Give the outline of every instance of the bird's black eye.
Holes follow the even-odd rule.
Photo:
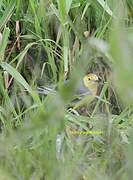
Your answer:
[[[88,76],[88,80],[91,80],[90,76],[89,78]]]

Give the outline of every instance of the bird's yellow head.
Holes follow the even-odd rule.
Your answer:
[[[99,80],[97,75],[92,73],[88,73],[90,74],[85,75],[83,79],[83,80],[85,87],[87,87],[92,94],[92,95],[96,95],[97,94],[98,84],[98,80]]]

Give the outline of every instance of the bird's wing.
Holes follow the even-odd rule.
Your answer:
[[[88,96],[88,95],[91,96],[92,94],[87,87],[84,86],[83,82],[79,82],[81,83],[79,84],[75,93],[75,96],[81,97]],[[39,94],[44,94],[45,95],[52,94],[56,94],[57,90],[57,87],[52,85],[53,86],[45,86],[37,87],[37,90]],[[65,84],[66,84],[70,81],[65,81],[64,85]]]
[[[88,88],[84,86],[83,82],[81,82],[78,87],[76,93],[76,94],[81,96],[92,95]]]

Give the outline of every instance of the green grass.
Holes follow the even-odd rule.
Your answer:
[[[109,180],[114,179],[128,180],[133,178],[132,168],[133,164],[132,154],[133,138],[132,128],[133,124],[133,73],[132,69],[133,45],[133,4],[131,0],[122,1],[108,0],[84,0],[61,0],[47,1],[41,0],[37,1],[33,0],[22,1],[6,0],[0,0],[0,30],[2,37],[0,40],[0,127],[0,179],[19,180],[40,180],[44,179],[48,180],[57,179],[61,180],[74,179],[94,180],[105,179]],[[87,97],[77,104],[73,102],[76,88],[86,72],[91,72],[96,73],[99,77],[101,82],[99,86],[98,96],[92,101],[91,97]],[[40,95],[36,90],[38,86],[43,86],[51,88],[57,87],[58,91],[54,94]],[[64,84],[64,80],[69,80],[69,82]],[[83,134],[91,131],[93,134]],[[79,131],[78,135],[71,134]],[[83,103],[87,101],[87,105]],[[101,134],[97,134],[100,130]]]

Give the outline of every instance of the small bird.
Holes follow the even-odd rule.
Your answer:
[[[88,95],[91,96],[96,96],[97,94],[98,87],[99,81],[99,79],[97,75],[93,73],[88,73],[90,74],[86,74],[83,78],[81,82],[80,82],[78,87],[76,91],[76,95],[78,96],[82,96],[80,97]],[[56,92],[56,86],[51,86],[53,87],[38,87],[37,89],[39,94],[42,94],[46,95],[51,94],[55,94]]]
[[[85,75],[82,80],[79,84],[78,88],[77,89],[76,94],[78,97],[79,98],[75,98],[73,102],[77,105],[74,106],[74,108],[69,108],[69,111],[67,112],[71,112],[75,114],[75,112],[77,113],[79,112],[74,110],[81,106],[85,104],[80,102],[84,100],[85,99],[87,98],[85,97],[90,97],[89,101],[93,101],[93,100],[97,94],[99,79],[97,75],[92,73],[88,73],[90,74]],[[56,156],[57,160],[60,160],[61,156],[62,145],[64,140],[64,133],[60,133],[62,134],[58,134],[56,140]],[[69,132],[71,137],[72,138],[70,129],[69,126],[66,130],[66,131],[69,136]],[[79,141],[81,137],[74,136],[76,137],[73,137],[76,142],[78,142]],[[45,91],[46,93],[46,90]],[[87,100],[88,102],[88,99]],[[74,129],[73,130],[74,132]]]
[[[83,81],[82,84],[79,85],[79,89],[78,90],[80,94],[87,93],[88,93],[88,95],[96,96],[97,94],[99,80],[97,75],[92,73],[90,73],[88,74],[83,77]]]

